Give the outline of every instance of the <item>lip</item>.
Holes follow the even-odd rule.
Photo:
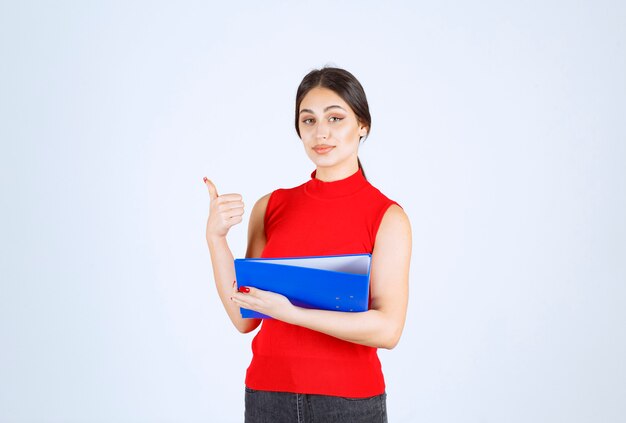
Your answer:
[[[320,145],[313,147],[313,149],[316,153],[320,154],[324,154],[330,151],[334,148],[334,146],[326,145]]]

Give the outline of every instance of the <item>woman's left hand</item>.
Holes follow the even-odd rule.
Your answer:
[[[280,294],[251,287],[240,287],[238,292],[233,293],[232,300],[239,306],[251,310],[256,311],[281,321],[288,321],[290,316],[296,309],[286,297]]]

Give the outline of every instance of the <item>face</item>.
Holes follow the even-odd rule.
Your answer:
[[[321,87],[317,87],[310,90],[303,99],[300,105],[299,116],[299,131],[307,156],[319,167],[334,167],[341,168],[356,165],[359,142],[360,138],[367,134],[367,127],[361,124],[348,104],[332,90]]]

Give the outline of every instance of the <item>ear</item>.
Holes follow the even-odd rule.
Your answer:
[[[361,138],[366,136],[368,133],[369,129],[367,126],[360,124],[359,129],[359,135]]]

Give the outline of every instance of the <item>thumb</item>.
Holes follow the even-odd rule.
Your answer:
[[[204,181],[208,188],[210,199],[211,200],[213,200],[217,198],[218,196],[217,190],[215,186],[212,182],[212,181],[208,179],[205,177]]]

